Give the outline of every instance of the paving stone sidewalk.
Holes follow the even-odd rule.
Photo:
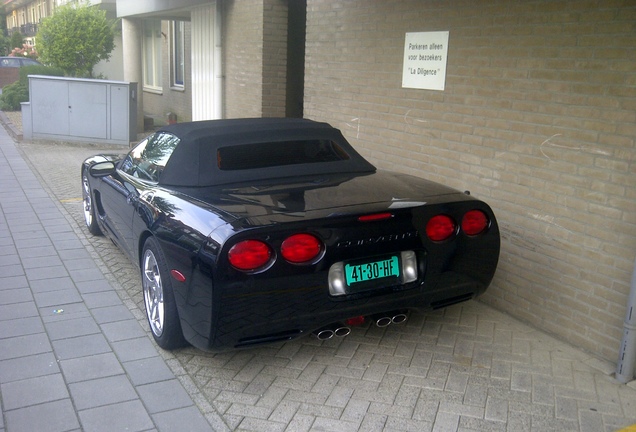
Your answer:
[[[90,431],[161,431],[180,430],[187,423],[187,430],[208,431],[213,430],[160,355],[144,330],[99,269],[56,202],[50,197],[16,148],[4,129],[0,129],[0,307],[0,400],[1,404],[0,431],[17,432],[85,430]]]
[[[323,341],[310,338],[248,350],[218,354],[206,353],[190,348],[169,353],[154,349],[144,320],[138,272],[107,239],[87,235],[82,225],[79,177],[80,160],[101,150],[94,146],[63,143],[20,143],[18,148],[5,144],[0,133],[0,250],[0,270],[19,272],[14,289],[0,285],[0,380],[3,415],[0,432],[13,431],[11,416],[21,410],[65,400],[68,410],[87,431],[83,413],[117,405],[113,402],[91,402],[90,389],[82,393],[75,380],[75,359],[56,359],[61,340],[80,342],[73,349],[87,348],[82,338],[101,340],[111,351],[80,356],[113,359],[114,372],[106,377],[83,376],[85,382],[109,379],[112,394],[126,393],[140,410],[134,413],[152,422],[152,428],[170,431],[169,417],[179,426],[172,430],[197,430],[198,426],[220,431],[564,431],[614,431],[636,424],[636,382],[621,386],[611,376],[615,365],[596,358],[476,301],[425,314],[413,314],[405,325],[380,328],[370,325],[354,328],[350,336]],[[9,222],[23,233],[32,224],[15,213],[33,207],[47,239],[58,241],[60,218],[68,222],[63,235],[77,238],[82,247],[63,246],[80,255],[70,258],[64,248],[58,253],[67,277],[41,270],[29,253],[6,259],[5,237],[16,243],[21,234],[7,233]],[[45,402],[27,401],[25,408],[12,408],[17,395],[22,381],[33,384],[40,377],[48,378],[40,384],[56,395]],[[2,345],[6,339],[27,338],[38,335],[48,351],[42,353],[18,352],[17,357],[2,359],[5,347],[33,346],[27,342]],[[4,313],[14,313],[22,303],[30,303],[35,328],[17,336],[4,330],[26,328]],[[19,200],[4,192],[6,171],[1,156],[19,162],[14,181],[25,193]],[[53,295],[37,281],[43,276],[69,279],[77,294],[63,284]],[[143,391],[148,383],[135,379],[141,371],[129,367],[150,361],[155,393]],[[53,304],[60,294],[82,299],[82,310]],[[23,362],[24,374],[10,378],[3,368]],[[33,356],[48,355],[45,366],[28,367]],[[183,416],[170,417],[172,413],[193,413],[194,424]],[[113,291],[122,304],[117,307],[101,303],[114,300]],[[79,262],[87,264],[92,271],[82,273]],[[37,178],[44,179],[43,192],[38,190]],[[81,325],[57,324],[68,320]],[[120,148],[107,148],[111,151],[126,151]],[[172,396],[173,386],[181,388]],[[57,261],[46,266],[58,267]]]

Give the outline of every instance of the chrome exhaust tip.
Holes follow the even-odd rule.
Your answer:
[[[408,320],[408,315],[405,313],[396,313],[392,318],[392,323],[395,324],[399,324],[403,323]]]
[[[387,316],[383,316],[381,317],[376,319],[375,322],[377,327],[381,327],[380,328],[389,326],[392,322],[392,321],[391,317]]]
[[[320,340],[325,340],[330,339],[335,336],[340,337],[344,337],[350,334],[351,328],[342,323],[336,322],[315,331],[312,333]]]
[[[371,317],[375,323],[377,327],[386,327],[392,324],[400,324],[408,320],[408,310],[396,310],[394,311],[374,315]]]
[[[334,331],[330,329],[322,329],[313,333],[316,338],[320,340],[326,340],[331,339],[334,335]]]
[[[351,333],[351,329],[349,327],[343,326],[342,327],[338,327],[334,332],[334,335],[338,337],[344,337],[350,334]]]

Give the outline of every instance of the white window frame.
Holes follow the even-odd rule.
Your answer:
[[[172,21],[171,26],[172,40],[171,47],[172,45],[171,62],[171,86],[176,89],[183,90],[185,87],[185,21]]]
[[[163,89],[162,84],[162,33],[160,20],[144,20],[143,53],[143,84],[144,90],[161,93]]]

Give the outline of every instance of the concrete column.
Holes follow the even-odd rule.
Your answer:
[[[143,29],[141,20],[133,18],[122,18],[122,37],[123,41],[122,45],[123,55],[123,73],[125,81],[138,83],[137,106],[137,132],[140,133],[144,132],[143,88],[143,68],[142,64],[143,58]]]

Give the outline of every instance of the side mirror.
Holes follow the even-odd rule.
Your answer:
[[[114,163],[109,161],[101,162],[95,164],[90,167],[89,172],[92,177],[103,177],[114,174],[116,170],[116,167]]]

